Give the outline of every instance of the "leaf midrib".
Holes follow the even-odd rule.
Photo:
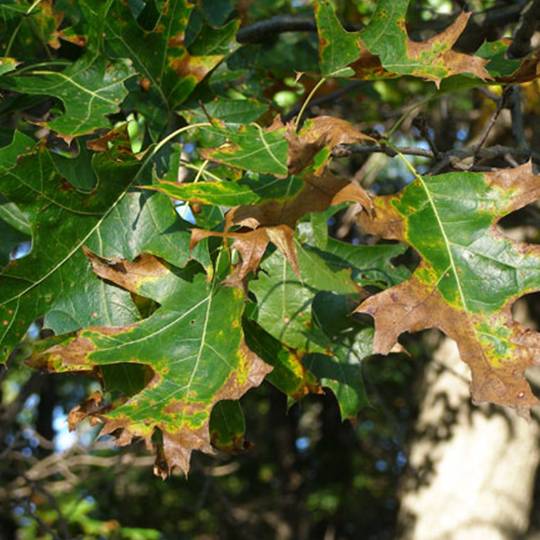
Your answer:
[[[466,300],[459,277],[452,250],[450,245],[451,243],[447,235],[437,207],[429,189],[421,175],[416,174],[416,177],[422,186],[438,224],[449,258],[450,265],[449,266],[454,276],[463,308],[467,311],[469,310]]]

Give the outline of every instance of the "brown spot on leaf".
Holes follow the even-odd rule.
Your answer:
[[[144,78],[144,77],[139,80],[139,85],[144,92],[148,92],[150,90],[151,86],[151,82],[148,78]]]

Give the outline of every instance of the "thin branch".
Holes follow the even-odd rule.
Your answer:
[[[432,131],[430,130],[426,119],[424,115],[420,114],[413,120],[413,126],[417,128],[422,136],[428,144],[434,156],[438,158],[440,156],[440,152],[433,137]]]
[[[511,113],[511,123],[512,135],[517,144],[517,147],[525,151],[528,150],[528,146],[525,135],[524,129],[523,106],[523,99],[521,88],[517,85],[509,86],[507,103]]]
[[[531,154],[528,149],[519,148],[515,148],[499,145],[495,145],[490,147],[477,149],[477,147],[454,149],[436,156],[431,150],[415,147],[397,147],[393,148],[383,144],[376,145],[362,144],[353,144],[355,145],[339,146],[333,152],[333,157],[347,157],[351,155],[367,155],[375,153],[382,153],[394,158],[399,154],[423,157],[431,159],[439,159],[445,164],[442,167],[438,164],[436,168],[439,170],[452,163],[454,167],[462,160],[475,156],[483,160],[490,160],[498,158],[506,158],[507,155],[523,160],[528,159]],[[540,160],[540,154],[533,151],[532,155],[533,159]]]
[[[278,34],[286,32],[294,32],[299,31],[316,32],[316,25],[315,20],[311,17],[301,17],[289,15],[279,15],[266,20],[259,21],[244,27],[239,30],[236,38],[238,42],[243,44],[264,42]]]
[[[478,143],[475,148],[475,151],[472,157],[476,158],[486,141],[489,135],[506,103],[507,102],[508,92],[506,89],[502,97],[497,103],[496,108],[482,134]]]
[[[536,27],[540,19],[540,0],[531,0],[529,4],[524,8],[514,32],[512,43],[508,49],[507,54],[509,58],[520,58],[526,56],[531,50],[531,39],[536,29]]]
[[[383,145],[352,144],[354,145],[338,146],[333,152],[333,157],[347,157],[351,155],[357,155],[379,153],[384,153],[390,157],[394,157],[398,155],[394,149],[388,146]],[[426,149],[415,147],[399,147],[398,149],[400,153],[407,155],[411,155],[429,158],[433,158],[435,157],[432,151]]]

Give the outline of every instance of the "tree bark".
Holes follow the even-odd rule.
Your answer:
[[[540,457],[538,444],[540,429],[537,421],[520,418],[513,411],[493,406],[475,406],[470,403],[468,367],[460,361],[456,343],[445,337],[427,369],[424,395],[416,428],[417,433],[410,450],[410,470],[403,482],[399,522],[401,533],[399,537],[404,540],[511,540],[518,538],[527,531],[536,471]]]

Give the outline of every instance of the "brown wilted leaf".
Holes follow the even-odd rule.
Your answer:
[[[286,137],[289,143],[288,162],[289,174],[297,174],[309,166],[318,152],[325,148],[330,152],[340,144],[352,144],[364,141],[377,142],[373,138],[356,129],[351,123],[343,119],[327,116],[319,116],[306,121],[298,135],[292,122],[287,125]],[[325,159],[323,166],[328,163]],[[324,170],[320,165],[319,170]]]

